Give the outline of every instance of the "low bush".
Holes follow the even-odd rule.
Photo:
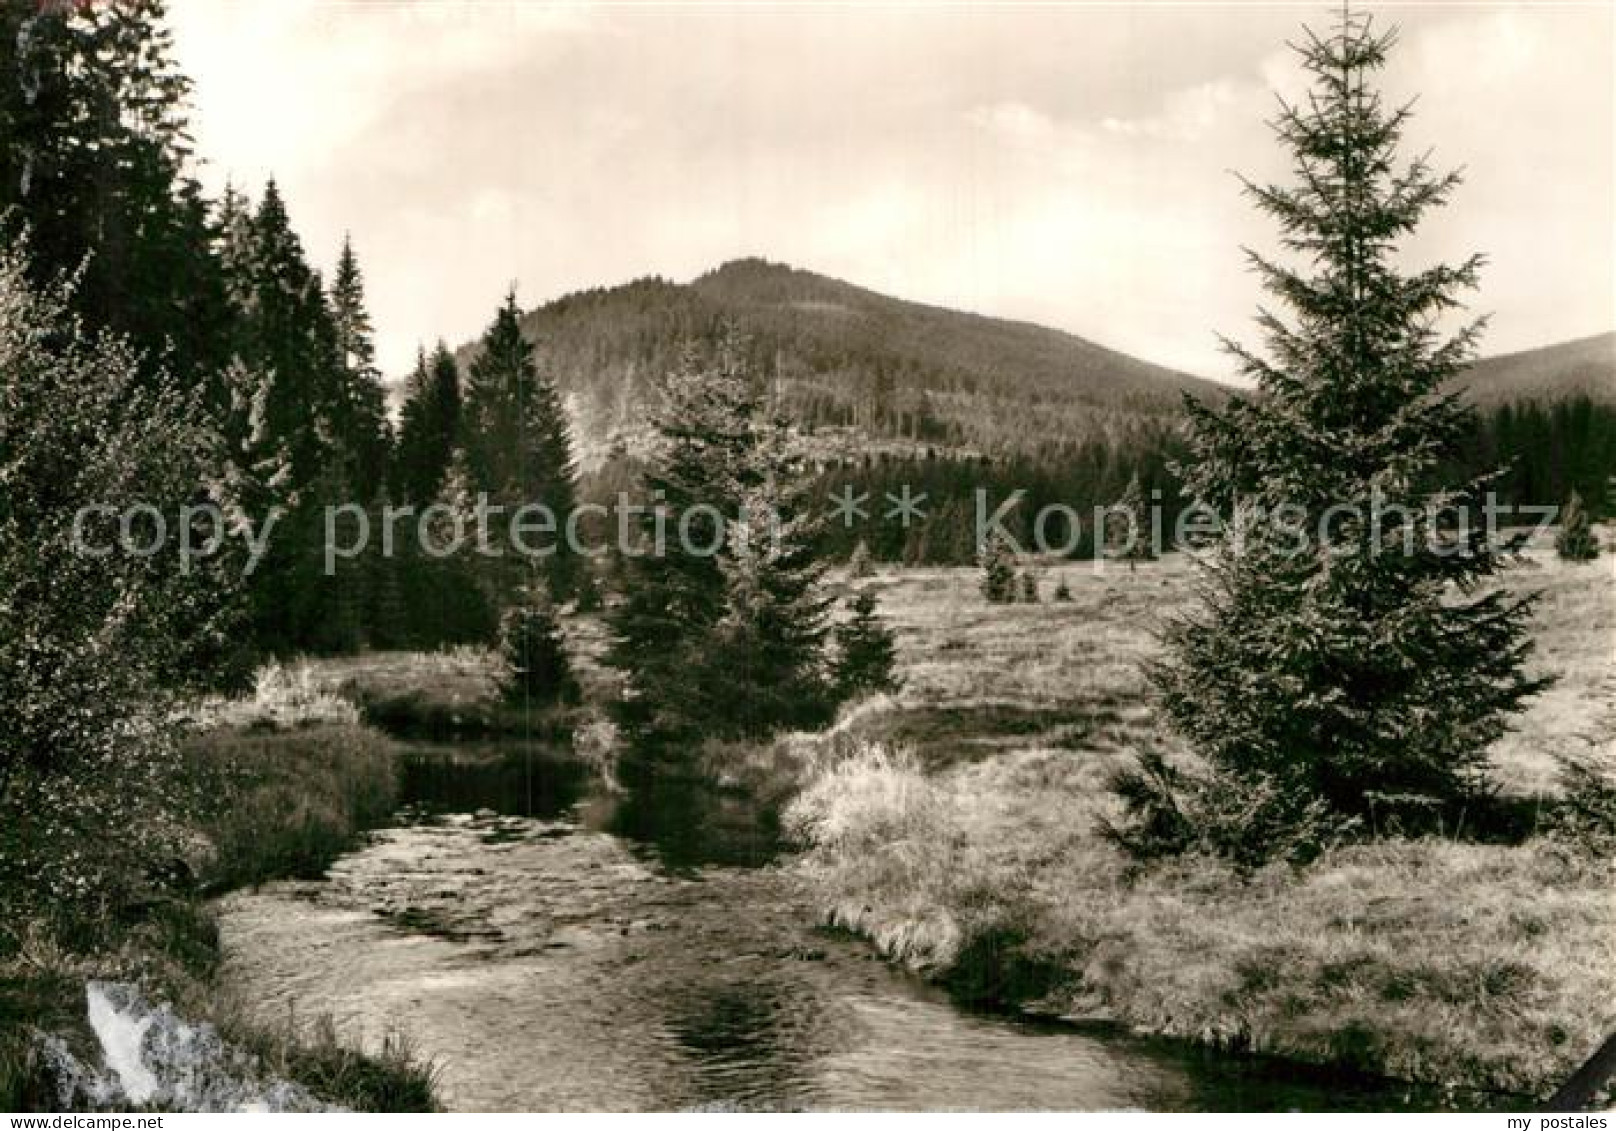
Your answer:
[[[1616,774],[1605,766],[1586,757],[1566,757],[1561,760],[1560,791],[1546,808],[1543,820],[1544,830],[1551,836],[1595,857],[1616,857]]]
[[[284,877],[317,878],[338,855],[352,847],[359,832],[385,822],[397,806],[397,775],[390,741],[363,726],[346,723],[311,725],[283,734],[217,729],[192,736],[184,745],[188,767],[207,799],[199,816],[201,827],[212,844],[214,856],[203,877],[206,890],[217,891]]]
[[[911,754],[874,744],[859,743],[816,775],[784,812],[785,832],[810,848],[803,865],[833,899],[826,909],[827,923],[869,936],[886,956],[919,971],[943,972],[952,968],[970,938],[958,911],[971,902],[961,892],[972,880],[959,869],[960,832],[949,796],[927,777]]]
[[[316,725],[357,725],[360,721],[359,709],[346,698],[329,689],[317,676],[314,667],[307,663],[284,664],[271,662],[257,670],[250,693],[234,698],[210,697],[182,712],[181,718],[196,729],[205,731],[223,728],[255,730],[283,730]]]
[[[1209,769],[1189,770],[1172,764],[1160,753],[1150,752],[1113,774],[1108,788],[1119,797],[1123,812],[1121,819],[1101,821],[1105,835],[1139,861],[1199,852],[1225,857],[1241,869],[1252,869],[1274,860],[1303,865],[1351,837],[1359,822],[1333,813],[1326,801],[1263,774],[1236,776]]]

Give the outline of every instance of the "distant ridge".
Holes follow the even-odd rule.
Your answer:
[[[1476,363],[1458,380],[1471,401],[1481,407],[1491,407],[1514,401],[1536,400],[1548,403],[1583,396],[1600,403],[1616,404],[1616,331],[1487,358]]]
[[[1066,332],[1028,323],[903,300],[823,275],[754,257],[731,261],[684,284],[653,277],[571,293],[523,314],[522,325],[566,399],[581,464],[595,467],[617,444],[630,444],[646,429],[660,377],[675,366],[686,341],[712,339],[726,322],[737,325],[750,342],[754,370],[768,378],[776,407],[814,433],[829,457],[937,451],[991,455],[1077,450],[1083,443],[1178,427],[1183,395],[1217,403],[1233,390],[1228,386],[1138,359]],[[1580,396],[1616,405],[1616,332],[1479,360],[1455,382],[1479,408],[1530,399],[1549,402]],[[474,343],[457,351],[463,365],[476,353]]]
[[[1227,390],[1216,383],[1148,363],[1058,330],[897,299],[832,278],[755,258],[732,261],[683,285],[655,277],[566,295],[524,314],[523,326],[567,400],[582,461],[593,464],[611,444],[643,428],[659,376],[672,367],[687,339],[711,339],[725,322],[734,322],[749,340],[754,368],[769,379],[778,408],[826,441],[856,452],[923,449],[1002,453],[1075,447],[1086,441],[1117,438],[1131,430],[1174,427],[1184,393],[1218,400]],[[462,348],[464,362],[475,347]]]

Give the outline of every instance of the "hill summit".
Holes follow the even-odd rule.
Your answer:
[[[657,277],[569,294],[523,314],[522,326],[566,399],[581,463],[595,465],[615,443],[627,442],[645,426],[659,377],[674,366],[686,341],[712,339],[725,323],[735,323],[747,338],[754,370],[767,379],[775,406],[833,448],[900,451],[931,448],[990,453],[1070,449],[1097,438],[1120,439],[1131,431],[1172,426],[1184,393],[1209,398],[1222,396],[1223,386],[1139,360],[1062,331],[897,299],[825,276],[756,258],[734,260],[683,285]],[[464,347],[460,359],[467,362],[475,347]]]
[[[647,429],[660,377],[675,366],[687,341],[713,340],[726,323],[736,324],[748,340],[753,370],[768,380],[773,406],[814,434],[818,449],[829,456],[941,450],[989,455],[1070,453],[1097,439],[1117,443],[1177,426],[1183,394],[1217,402],[1230,391],[1225,385],[1146,362],[1060,330],[899,299],[827,276],[758,258],[743,257],[681,284],[657,276],[568,294],[522,314],[521,325],[565,398],[581,465],[598,466],[616,445],[629,445]],[[1472,402],[1485,409],[1529,399],[1549,405],[1575,397],[1616,405],[1616,333],[1480,360],[1459,379]],[[474,343],[457,351],[463,365],[476,353]]]

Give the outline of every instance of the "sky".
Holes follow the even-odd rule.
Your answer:
[[[1242,198],[1236,172],[1258,181],[1285,180],[1289,164],[1266,126],[1280,97],[1307,90],[1288,40],[1335,17],[1329,5],[1268,3],[1054,4],[558,4],[521,0],[170,0],[179,63],[195,82],[193,122],[204,183],[219,192],[227,180],[253,194],[273,174],[314,263],[329,268],[347,232],[364,267],[382,367],[394,377],[409,369],[418,343],[476,337],[512,283],[526,308],[575,290],[656,274],[683,282],[738,256],[758,255],[915,300],[1051,325],[1148,360],[1216,378],[1232,375],[1216,335],[1248,336],[1260,294],[1239,249],[1275,250],[1274,227]],[[1485,251],[1489,262],[1473,307],[1493,315],[1483,352],[1505,353],[1616,327],[1616,24],[1611,3],[1432,3],[1371,5],[1377,22],[1401,27],[1400,44],[1381,80],[1388,99],[1420,98],[1404,146],[1466,171],[1466,183],[1406,249],[1410,266]]]

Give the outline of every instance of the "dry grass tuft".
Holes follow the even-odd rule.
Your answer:
[[[330,690],[318,676],[312,663],[302,662],[287,665],[271,662],[257,671],[251,693],[235,698],[210,697],[188,708],[185,720],[200,731],[226,728],[254,730],[285,730],[318,725],[359,725],[360,713],[354,704]]]

